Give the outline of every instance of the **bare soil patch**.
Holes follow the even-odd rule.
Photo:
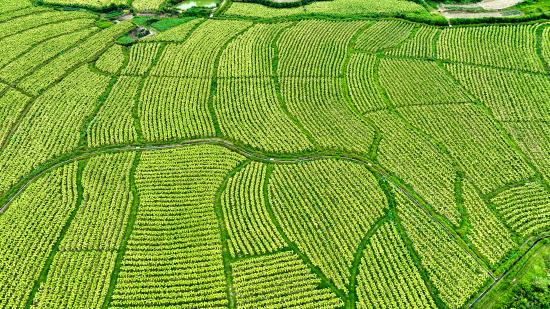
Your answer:
[[[525,0],[484,0],[478,3],[464,4],[442,4],[440,5],[442,9],[451,8],[461,8],[469,9],[481,7],[484,10],[491,11],[502,10],[523,2]]]

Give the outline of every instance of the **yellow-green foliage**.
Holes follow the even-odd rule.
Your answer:
[[[96,62],[96,67],[100,70],[112,74],[116,74],[123,65],[125,60],[125,56],[123,50],[123,46],[116,44],[111,47],[99,57],[99,58]]]

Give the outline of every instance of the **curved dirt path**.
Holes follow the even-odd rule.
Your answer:
[[[441,222],[435,217],[404,187],[390,176],[389,173],[379,166],[367,159],[354,157],[350,155],[322,154],[303,155],[302,157],[288,158],[282,158],[272,157],[265,155],[252,153],[243,148],[225,140],[219,139],[197,139],[175,144],[143,146],[126,146],[115,148],[100,149],[96,151],[92,150],[87,153],[79,155],[57,163],[44,169],[26,181],[0,209],[0,214],[4,213],[7,208],[14,199],[30,184],[38,177],[48,171],[56,168],[64,164],[107,152],[115,151],[138,150],[165,149],[181,147],[200,144],[212,144],[225,147],[242,155],[248,158],[266,162],[283,163],[292,163],[308,161],[324,158],[340,158],[352,161],[363,165],[367,165],[388,179],[390,179],[402,193],[406,195],[445,230],[469,256],[473,258],[477,263],[496,282],[488,289],[473,303],[472,307],[497,283],[501,280],[504,276],[521,258],[517,260],[504,275],[498,279],[472,254],[461,245],[456,239],[455,235]]]
[[[261,161],[283,163],[292,163],[313,160],[323,158],[338,157],[351,160],[361,164],[367,164],[372,167],[371,162],[367,162],[350,156],[341,156],[329,154],[309,155],[311,156],[305,155],[303,157],[283,159],[279,158],[259,155],[251,153],[243,148],[232,143],[221,139],[197,139],[175,144],[143,146],[126,146],[115,148],[111,148],[96,150],[92,150],[87,153],[76,156],[57,163],[44,169],[26,181],[0,209],[0,214],[4,213],[6,209],[13,200],[30,184],[38,177],[47,171],[54,169],[64,164],[107,152],[115,151],[161,149],[173,148],[199,144],[214,144],[226,147],[248,158],[252,158]]]

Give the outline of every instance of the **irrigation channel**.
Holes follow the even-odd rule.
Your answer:
[[[478,263],[494,281],[468,308],[471,309],[503,279],[515,266],[526,255],[530,252],[539,241],[550,236],[546,235],[536,239],[529,249],[524,252],[498,279],[473,255],[460,244],[454,235],[438,218],[434,217],[424,205],[417,199],[401,184],[393,179],[388,172],[384,170],[373,162],[348,155],[325,154],[313,155],[294,158],[279,158],[266,156],[252,153],[241,147],[223,139],[197,139],[175,144],[156,145],[134,146],[125,146],[114,148],[108,148],[90,151],[76,156],[46,167],[26,181],[0,209],[0,214],[3,214],[9,205],[27,186],[44,173],[65,164],[96,155],[107,152],[120,151],[143,150],[164,149],[181,147],[200,144],[210,144],[222,146],[238,153],[248,158],[268,163],[292,163],[309,161],[324,158],[340,158],[355,162],[363,165],[367,165],[374,170],[390,181],[409,198],[416,204],[429,216],[439,224],[448,234],[453,239],[458,243],[460,247]]]

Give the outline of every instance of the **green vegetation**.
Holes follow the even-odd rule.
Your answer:
[[[176,26],[159,34],[145,38],[141,41],[146,42],[152,41],[159,42],[157,41],[176,42],[182,42],[197,25],[203,21],[202,19],[194,19],[178,26]]]
[[[234,281],[237,306],[241,308],[273,308],[290,307],[327,309],[332,308],[340,308],[343,304],[342,300],[332,293],[327,288],[317,289],[320,280],[316,278],[296,255],[289,251],[236,262],[232,264],[234,271]]]
[[[360,113],[362,113],[384,109],[387,105],[378,89],[377,80],[377,70],[378,60],[375,56],[363,53],[356,53],[351,56],[348,65],[346,75],[351,99]]]
[[[375,129],[361,117],[355,113],[346,101],[342,91],[340,78],[309,78],[289,77],[281,79],[281,89],[283,99],[287,106],[289,111],[304,127],[323,148],[344,151],[350,151],[362,154],[368,154],[375,134]]]
[[[548,123],[542,122],[533,121],[529,122],[512,122],[504,123],[505,128],[519,148],[530,160],[538,171],[542,174],[542,178],[548,183],[550,183],[550,166],[549,162],[550,146],[550,140],[546,137],[550,136],[550,127]]]
[[[226,220],[227,224],[229,248],[232,258],[254,255],[260,255],[282,249],[285,245],[284,241],[278,233],[265,207],[265,202],[262,190],[266,176],[267,166],[257,162],[252,162],[246,166],[233,177],[228,180],[227,187],[221,198],[221,202]],[[241,191],[244,187],[245,191]]]
[[[396,230],[390,223],[385,223],[370,240],[361,262],[361,267],[358,280],[361,284],[358,290],[358,307],[363,308],[369,307],[372,302],[381,307],[408,308],[415,304],[424,308],[436,308],[435,304],[428,291],[420,275],[415,269],[414,263]],[[387,290],[396,291],[388,295],[384,295]]]
[[[77,147],[80,135],[79,130],[86,116],[90,115],[93,110],[95,102],[105,90],[109,82],[109,78],[89,71],[88,67],[85,65],[80,67],[72,73],[62,82],[57,84],[44,93],[39,99],[35,100],[15,131],[6,142],[6,146],[0,155],[3,176],[0,182],[0,192],[4,192],[22,177],[33,170],[37,166],[61,155],[68,153]]]
[[[7,89],[4,94],[0,98],[0,145],[4,143],[8,136],[9,131],[23,111],[26,105],[31,99],[20,92],[14,89]]]
[[[547,103],[546,98],[550,97],[550,81],[547,76],[529,73],[471,66],[456,64],[446,66],[450,73],[467,88],[469,92],[475,95],[477,99],[491,109],[492,113],[498,121],[516,121],[520,122],[535,121],[546,121],[550,120],[550,107]]]
[[[298,153],[313,149],[313,145],[309,142],[307,138],[293,122],[288,119],[279,105],[273,80],[262,78],[246,78],[242,79],[222,79],[218,81],[216,97],[214,99],[214,106],[222,134],[232,139],[243,143],[257,149],[261,149],[271,153]]]
[[[126,36],[122,36],[116,39],[116,43],[120,44],[121,45],[126,46],[130,45],[136,41],[137,40],[132,37],[128,36],[124,35]]]
[[[484,291],[490,291],[474,308],[522,308],[547,306],[549,253],[543,243],[530,247],[550,232],[550,24],[542,22],[448,27],[447,20],[421,0],[339,0],[265,6],[256,3],[228,2],[215,10],[199,9],[204,18],[184,18],[171,8],[172,1],[66,0],[43,2],[0,0],[0,221],[0,307],[11,308],[287,308],[412,308],[467,309]]]
[[[366,0],[335,0],[331,1],[317,1],[301,7],[281,8],[275,8],[254,3],[245,3],[237,2],[233,3],[225,13],[225,15],[232,16],[257,17],[260,18],[271,18],[296,15],[312,14],[335,15],[345,15],[349,16],[358,15],[381,14],[392,14],[408,12],[425,12],[425,8],[418,4],[412,1],[402,0],[388,0],[384,1]]]
[[[98,20],[95,24],[98,28],[103,29],[113,26],[113,23],[109,22],[110,21]]]
[[[114,45],[108,49],[98,59],[95,64],[96,68],[104,72],[111,74],[116,74],[120,69],[123,65],[125,61],[124,48],[120,45]]]
[[[154,28],[159,31],[165,31],[169,29],[184,23],[188,22],[194,18],[185,18],[181,19],[171,18],[169,19],[164,19],[157,22],[151,24],[150,26]]]
[[[318,77],[339,77],[342,72],[342,66],[347,54],[348,43],[354,34],[361,28],[366,25],[365,21],[340,22],[319,20],[305,20],[300,22],[291,28],[287,28],[281,35],[277,43],[279,51],[279,62],[277,75],[282,78],[287,77],[313,78]]]
[[[41,177],[33,184],[16,200],[10,206],[10,211],[2,215],[0,222],[2,237],[0,245],[2,257],[2,271],[0,277],[6,283],[1,286],[2,295],[1,300],[3,305],[10,308],[19,308],[24,307],[33,289],[34,282],[38,280],[42,270],[47,264],[52,248],[56,242],[76,205],[77,177],[77,164],[71,164],[55,170]]]
[[[485,256],[489,261],[493,265],[500,261],[515,245],[513,241],[513,237],[506,227],[491,210],[475,191],[475,188],[468,182],[464,181],[462,193],[462,205],[467,213],[469,221],[471,225],[468,237],[483,256]]]
[[[414,36],[397,48],[387,51],[386,54],[394,56],[403,57],[430,58],[434,58],[434,53],[433,46],[435,38],[440,34],[440,29],[422,26],[414,33]]]
[[[548,230],[550,223],[550,209],[547,207],[550,202],[550,195],[540,183],[532,182],[527,183],[527,184],[512,188],[501,193],[491,199],[491,201],[504,222],[515,232],[525,237],[534,233]]]
[[[44,44],[55,37],[90,27],[93,25],[94,20],[89,18],[79,19],[78,19],[43,25],[30,29],[8,37],[2,40],[3,44],[0,47],[0,66],[5,66],[18,57],[25,54],[35,46],[39,44]]]
[[[12,83],[20,79],[33,73],[33,71],[44,63],[57,56],[73,46],[80,41],[95,33],[97,29],[91,28],[86,29],[74,32],[51,39],[34,47],[32,50],[21,56],[2,69],[0,72],[0,79]]]
[[[370,52],[375,52],[394,47],[406,39],[410,34],[414,27],[413,24],[395,20],[382,20],[371,26],[358,37],[355,48],[359,50]]]
[[[459,225],[460,219],[460,214],[454,202],[454,185],[456,178],[456,171],[453,162],[441,152],[435,144],[411,128],[397,115],[386,110],[367,114],[367,118],[371,119],[381,130],[384,137],[381,141],[378,150],[377,158],[381,165],[392,171],[396,176],[412,186],[438,213],[442,215],[454,225]]]
[[[399,112],[415,127],[424,129],[438,141],[446,146],[452,157],[460,163],[466,175],[481,192],[482,194],[486,194],[507,184],[514,183],[534,176],[534,172],[520,155],[507,142],[504,135],[499,131],[495,121],[481,108],[472,104],[449,104],[447,105],[417,106],[400,108]],[[478,173],[481,169],[484,173]]]
[[[187,138],[214,136],[215,131],[208,108],[208,92],[210,83],[210,79],[162,77],[150,77],[145,80],[139,101],[138,112],[142,127],[144,138],[149,141],[177,140]]]
[[[82,173],[83,203],[86,207],[80,208],[60,244],[60,251],[87,251],[94,250],[110,252],[119,248],[123,237],[124,228],[127,224],[132,198],[129,180],[131,167],[134,161],[135,153],[131,152],[113,154],[105,154],[90,159]]]
[[[214,73],[215,67],[216,59],[223,46],[232,38],[252,25],[252,23],[247,21],[230,21],[209,19],[191,34],[183,44],[171,44],[167,46],[160,58],[158,64],[152,70],[150,75],[155,76],[188,77],[195,78],[211,78]],[[210,40],[204,40],[206,36]]]
[[[483,308],[505,308],[509,309],[516,308],[544,308],[548,307],[548,296],[550,291],[548,286],[550,266],[550,247],[547,240],[541,240],[530,252],[503,280],[484,300]]]
[[[161,43],[154,43],[152,44],[138,44],[134,45],[129,48],[129,61],[126,66],[121,73],[123,75],[130,75],[143,76],[148,70],[152,63],[156,57],[161,47]]]
[[[298,248],[304,254],[341,290],[346,290],[349,283],[349,268],[354,258],[355,250],[363,237],[378,218],[384,215],[383,211],[387,206],[386,198],[383,193],[377,186],[376,180],[364,166],[344,161],[328,160],[321,160],[303,164],[286,166],[276,165],[268,183],[270,206],[281,229]]]
[[[38,95],[61,78],[68,72],[78,66],[82,63],[93,59],[107,47],[111,44],[114,39],[133,27],[130,23],[121,23],[103,30],[88,38],[76,46],[65,52],[60,54],[46,65],[41,67],[29,75],[24,78],[19,82],[18,86],[34,95]]]
[[[522,25],[518,26],[493,26],[479,27],[451,28],[443,30],[440,36],[437,46],[437,54],[439,58],[456,62],[481,65],[525,71],[536,72],[546,72],[537,53],[536,44],[536,31],[539,25]],[[460,44],[461,48],[455,48]],[[483,49],[483,53],[479,52]]]
[[[452,103],[463,103],[470,102],[470,100],[462,89],[433,61],[392,59],[380,59],[379,72],[380,86],[386,90],[390,102],[396,107],[415,105],[445,104]]]
[[[134,104],[134,100],[140,85],[141,78],[137,77],[120,77],[113,86],[107,98],[97,113],[88,125],[87,134],[87,144],[91,147],[97,147],[107,145],[129,143],[137,140],[137,134],[132,116],[132,111]]]
[[[528,15],[535,14],[539,14],[543,12],[550,12],[550,1],[546,0],[527,0],[514,6],[512,9],[516,9],[521,11]]]
[[[100,306],[107,292],[109,275],[113,271],[116,254],[109,251],[104,252],[88,251],[70,251],[58,253],[55,257],[50,268],[47,279],[42,288],[35,296],[34,300],[35,304],[32,308],[60,308],[77,307],[96,308]]]
[[[140,197],[140,202],[133,232],[128,241],[128,245],[115,286],[110,306],[145,306],[149,305],[166,306],[175,305],[179,303],[200,302],[205,306],[223,306],[227,304],[223,258],[222,260],[218,220],[214,208],[214,197],[225,176],[242,161],[242,157],[223,148],[209,145],[202,145],[178,149],[143,153],[135,175],[137,191]],[[171,282],[169,290],[162,283]],[[163,201],[159,205],[159,197]]]
[[[479,266],[473,258],[460,248],[457,244],[440,225],[428,216],[406,197],[399,196],[397,208],[401,219],[401,223],[413,245],[415,251],[423,261],[422,266],[427,270],[430,280],[438,291],[440,297],[449,308],[460,308],[476,290],[481,287],[488,277],[484,269]]]

